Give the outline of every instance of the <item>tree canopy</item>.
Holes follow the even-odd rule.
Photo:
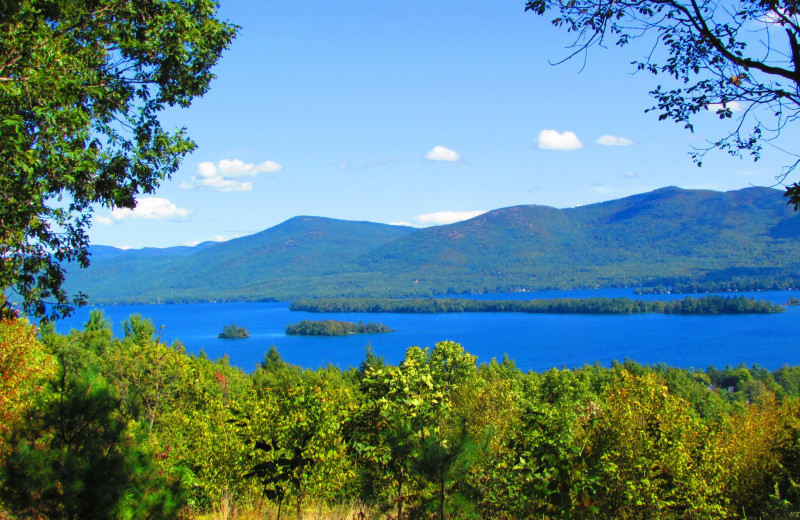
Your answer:
[[[235,35],[237,27],[216,18],[218,4],[212,0],[142,0],[134,2],[119,0],[25,0],[0,3],[0,136],[0,273],[0,291],[12,290],[21,296],[25,313],[49,317],[63,315],[86,298],[81,294],[70,296],[62,287],[64,276],[63,261],[88,265],[87,234],[93,207],[135,208],[138,195],[152,193],[161,182],[177,170],[181,159],[195,147],[183,129],[163,129],[158,116],[163,109],[174,106],[185,107],[208,90],[212,68]]]
[[[610,42],[623,47],[635,40],[647,39],[647,53],[634,64],[638,70],[672,78],[674,87],[658,86],[650,92],[657,102],[650,110],[659,112],[659,120],[670,119],[693,131],[692,117],[701,111],[714,110],[720,119],[736,119],[731,131],[693,152],[694,161],[700,166],[707,151],[716,148],[737,156],[749,155],[758,161],[765,143],[780,148],[778,139],[785,128],[796,121],[800,112],[800,5],[794,0],[745,1],[709,0],[527,0],[526,10],[542,15],[550,11],[555,12],[552,24],[575,34],[571,57]],[[786,149],[793,159],[776,177],[783,183],[800,162],[796,150]],[[797,210],[800,205],[800,184],[794,182],[787,185],[785,194]]]

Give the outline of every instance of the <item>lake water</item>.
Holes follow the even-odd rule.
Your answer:
[[[645,364],[662,363],[684,368],[746,364],[758,364],[772,370],[784,365],[800,365],[800,307],[789,307],[785,313],[764,315],[674,316],[655,314],[629,315],[569,315],[506,313],[420,314],[309,313],[289,311],[287,303],[204,303],[175,305],[120,305],[101,308],[114,326],[115,334],[121,334],[121,324],[129,315],[137,313],[152,320],[168,343],[178,339],[193,353],[204,351],[212,360],[228,354],[231,363],[251,372],[262,359],[271,345],[275,345],[285,361],[310,368],[333,364],[343,368],[358,366],[363,359],[367,345],[390,363],[399,363],[409,346],[433,347],[439,340],[457,341],[481,363],[507,355],[523,370],[543,371],[553,367],[577,367],[597,361],[606,366],[613,360],[631,359]],[[394,333],[337,337],[301,337],[284,335],[285,325],[303,320],[379,321],[394,329]],[[522,299],[576,297],[626,297],[652,300],[682,298],[686,295],[655,295],[635,296],[632,289],[602,289],[579,291],[556,291],[468,296],[483,299]],[[92,307],[84,307],[68,319],[56,322],[57,331],[64,333],[82,328]],[[234,323],[249,330],[251,338],[236,340],[217,339],[224,326]],[[739,294],[782,304],[798,292],[778,291]]]

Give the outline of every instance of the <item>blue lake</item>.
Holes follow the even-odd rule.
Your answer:
[[[228,354],[231,363],[249,371],[255,368],[271,345],[275,344],[285,361],[310,368],[333,364],[343,368],[358,366],[363,359],[367,345],[390,363],[398,363],[409,346],[431,347],[443,339],[459,342],[482,363],[507,355],[523,370],[543,371],[553,367],[577,367],[597,361],[606,366],[613,360],[631,359],[645,364],[662,363],[684,368],[746,364],[758,364],[772,370],[784,365],[800,365],[800,307],[789,307],[785,313],[765,315],[694,316],[640,315],[574,315],[507,313],[419,314],[310,313],[289,311],[287,303],[204,303],[175,305],[125,305],[101,307],[120,335],[122,321],[136,312],[152,320],[166,342],[181,341],[191,353],[205,352],[212,360]],[[301,337],[284,335],[285,325],[303,320],[379,321],[394,329],[395,333],[336,337]],[[483,299],[522,299],[576,297],[625,297],[647,299],[676,299],[686,295],[659,295],[635,296],[630,288],[577,291],[556,291],[468,296]],[[68,319],[56,322],[57,331],[67,333],[71,328],[82,329],[92,307],[84,307]],[[249,329],[249,339],[227,340],[216,338],[224,326],[233,323]],[[798,292],[779,291],[739,294],[782,304]]]

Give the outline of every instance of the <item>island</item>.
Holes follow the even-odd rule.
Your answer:
[[[352,334],[369,334],[395,332],[385,325],[378,323],[372,323],[364,324],[363,322],[355,323],[343,321],[329,320],[314,321],[308,320],[303,320],[296,325],[290,323],[286,328],[286,335],[319,336],[340,336]]]
[[[784,313],[785,307],[744,297],[709,295],[699,298],[690,297],[669,301],[651,301],[626,298],[604,298],[516,300],[476,300],[456,298],[419,298],[399,299],[377,298],[334,298],[296,301],[290,305],[290,310],[312,312],[408,313],[513,312],[563,314],[628,314],[651,313],[703,315],[716,314]]]
[[[218,335],[218,338],[225,339],[237,339],[248,338],[249,334],[248,330],[242,327],[238,326],[235,324],[223,326],[223,332]]]

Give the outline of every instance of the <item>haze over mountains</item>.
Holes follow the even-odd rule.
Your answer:
[[[800,215],[786,205],[781,191],[767,188],[751,188],[730,192],[665,188],[648,193],[582,207],[559,209],[541,206],[517,206],[495,210],[463,222],[423,229],[307,216],[296,217],[259,233],[226,242],[160,249],[123,250],[105,246],[91,246],[92,264],[87,270],[70,269],[68,287],[88,294],[91,303],[283,300],[325,296],[423,296],[436,294],[565,288],[654,285],[688,281],[729,280],[735,277],[800,278]]]

